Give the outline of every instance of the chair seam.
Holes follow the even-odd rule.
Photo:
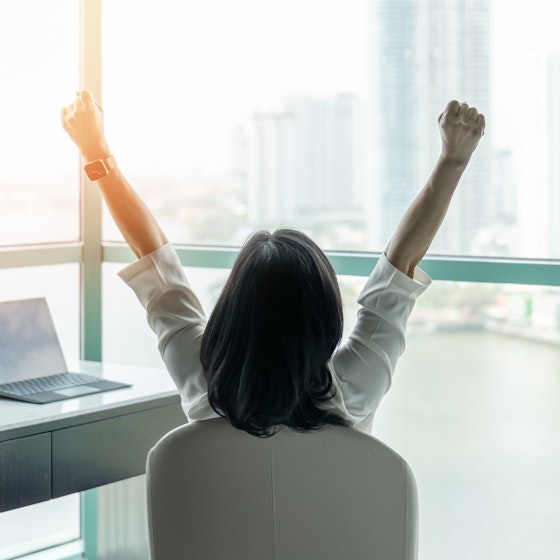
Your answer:
[[[274,560],[278,560],[277,542],[276,535],[276,513],[275,490],[274,465],[273,460],[272,437],[268,437],[269,447],[270,474],[271,482],[272,511],[272,528]]]
[[[405,481],[406,485],[405,500],[405,533],[404,537],[405,549],[405,557],[407,560],[410,558],[409,539],[409,521],[410,491],[410,482],[408,476],[408,469],[409,468],[405,467]]]
[[[411,531],[413,531],[414,540],[418,538],[418,531],[417,527],[412,525],[410,517],[410,510],[412,506],[417,513],[417,496],[415,492],[415,483],[413,486],[411,479],[414,476],[408,463],[405,464],[406,488],[405,521],[405,556],[407,560],[418,558],[418,550],[417,543],[411,542],[410,535]]]

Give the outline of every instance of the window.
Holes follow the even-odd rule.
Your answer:
[[[355,297],[407,204],[425,181],[438,152],[437,116],[451,97],[472,103],[487,115],[488,127],[423,268],[436,280],[417,305],[409,325],[408,342],[392,387],[377,415],[374,433],[406,457],[417,476],[421,503],[420,558],[470,558],[483,552],[513,558],[549,559],[560,547],[555,528],[560,520],[553,427],[560,425],[555,403],[559,400],[560,210],[558,144],[560,121],[556,105],[560,73],[556,2],[534,0],[529,11],[525,2],[502,0],[302,0],[193,0],[187,3],[148,0],[109,2],[98,0],[23,0],[0,5],[0,46],[5,54],[1,69],[11,87],[4,89],[0,147],[4,156],[0,184],[0,299],[36,294],[43,281],[68,356],[161,366],[141,308],[113,273],[132,258],[93,191],[81,187],[77,153],[60,128],[58,112],[80,86],[102,95],[110,144],[122,168],[157,215],[209,310],[242,241],[255,228],[291,224],[307,230],[328,252],[341,277],[349,328],[355,313]],[[8,557],[79,536],[76,500],[61,525],[74,528],[71,538],[55,531],[49,543],[11,542]],[[86,518],[86,548],[96,525]],[[123,340],[146,341],[130,349]]]
[[[0,246],[5,246],[0,251],[0,301],[34,297],[46,297],[67,361],[79,358],[79,248],[63,247],[60,242],[79,242],[79,182],[77,155],[64,136],[59,123],[59,112],[62,105],[79,84],[79,48],[78,3],[72,0],[45,2],[41,0],[24,0],[14,3],[0,3],[0,48],[3,54],[0,66],[3,78],[0,142],[2,169],[0,173]],[[76,543],[80,537],[80,496],[76,495],[0,514],[0,559],[13,558],[56,545],[74,542],[67,550],[82,550]],[[29,244],[45,246],[30,248]]]
[[[1,539],[0,552],[0,559],[9,560],[20,557],[33,551],[46,549],[62,543],[75,542],[80,538],[80,500],[79,495],[72,495],[7,512],[0,513],[0,535]]]
[[[1,69],[5,85],[2,92],[2,120],[0,136],[0,151],[3,155],[0,179],[0,245],[78,240],[79,232],[77,157],[61,130],[59,112],[69,93],[78,86],[78,18],[77,3],[71,0],[48,2],[37,0],[23,0],[19,2],[0,4],[0,49],[3,53]]]
[[[69,361],[76,361],[79,356],[79,274],[77,263],[53,266],[35,266],[0,270],[0,300],[4,301],[27,298],[46,297],[63,350],[65,358]],[[30,506],[16,510],[0,513],[0,559],[4,560],[17,557],[34,550],[47,548],[57,544],[75,541],[80,538],[80,495],[71,495],[63,498]]]
[[[46,297],[56,330],[62,346],[65,358],[70,361],[79,359],[79,268],[77,264],[63,264],[65,265],[37,266],[30,266],[0,270],[0,286],[1,300],[5,301],[29,298]]]
[[[420,511],[420,558],[537,558],[544,559],[560,550],[560,541],[553,527],[560,516],[559,500],[557,428],[560,418],[556,404],[560,389],[560,351],[557,345],[489,330],[464,331],[460,322],[455,330],[411,333],[391,389],[377,414],[377,435],[403,454],[412,467],[418,484]]]
[[[539,558],[545,559],[560,548],[560,541],[551,520],[560,519],[560,483],[557,479],[560,451],[557,441],[560,413],[556,405],[560,392],[560,292],[558,287],[477,283],[435,282],[419,300],[410,318],[405,351],[394,375],[392,386],[382,402],[374,420],[374,434],[404,456],[414,472],[419,492],[420,558]],[[356,317],[355,296],[363,284],[363,278],[344,277],[347,316]]]
[[[523,2],[406,0],[303,2],[200,0],[178,9],[173,1],[160,2],[156,12],[149,1],[109,3],[104,12],[104,97],[113,127],[111,134],[122,160],[176,243],[240,243],[252,227],[296,224],[311,232],[321,245],[331,249],[382,250],[408,203],[426,180],[439,153],[440,142],[436,120],[450,98],[464,99],[485,113],[490,124],[459,189],[444,226],[433,247],[433,253],[551,258],[560,256],[560,232],[555,218],[559,206],[556,135],[560,125],[555,108],[560,75],[559,40],[554,26],[541,24],[553,4],[542,1],[528,13]],[[105,238],[114,240],[119,236],[106,221]]]

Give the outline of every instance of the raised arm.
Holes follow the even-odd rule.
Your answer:
[[[430,245],[446,214],[449,204],[460,179],[484,131],[486,118],[474,108],[454,100],[449,102],[446,108],[439,118],[439,124],[442,141],[442,152],[428,181],[406,212],[400,222],[385,251],[387,258],[394,266],[412,278],[415,267],[424,256]]]
[[[116,165],[103,177],[96,180],[99,189],[116,224],[132,250],[139,258],[157,249],[167,243],[167,239],[150,210],[128,182]],[[86,164],[99,160],[105,160],[111,153],[105,137],[103,113],[102,109],[88,90],[77,92],[75,100],[61,111],[62,126],[79,149]]]

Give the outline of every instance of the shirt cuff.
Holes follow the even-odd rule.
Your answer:
[[[128,284],[135,278],[149,269],[155,268],[156,270],[160,269],[162,263],[169,263],[174,267],[177,265],[181,267],[178,257],[171,243],[167,243],[157,249],[145,255],[136,261],[127,265],[118,271],[117,274],[124,282]]]
[[[392,265],[384,253],[382,254],[367,281],[358,299],[360,304],[371,295],[389,287],[393,291],[410,298],[415,299],[425,291],[430,285],[432,281],[430,277],[419,267],[415,267],[413,279]]]

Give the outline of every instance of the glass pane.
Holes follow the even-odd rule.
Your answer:
[[[560,521],[560,449],[558,442],[560,383],[560,290],[540,287],[436,282],[418,301],[409,321],[406,349],[398,364],[391,388],[382,402],[375,419],[373,433],[403,456],[411,466],[418,484],[420,515],[420,560],[495,558],[546,560],[560,554],[560,537],[556,529]],[[364,278],[343,277],[344,293],[352,298],[362,288]],[[349,323],[353,322],[357,306],[347,301]]]
[[[46,2],[42,0],[19,0],[19,2],[0,2],[0,50],[3,54],[0,66],[4,86],[0,95],[2,102],[2,122],[0,128],[0,152],[2,156],[2,167],[0,175],[0,245],[72,240],[78,239],[79,218],[78,155],[60,125],[60,110],[71,98],[78,85],[78,3],[73,0]]]
[[[77,360],[79,356],[79,264],[32,267],[10,269],[0,269],[0,300],[5,301],[28,298],[46,297],[61,344],[67,361]],[[80,495],[73,495],[62,498],[0,514],[0,559],[18,557],[29,552],[80,538]]]
[[[360,102],[355,92],[363,92],[365,45],[365,30],[362,22],[366,1],[335,0],[328,2],[290,0],[284,2],[258,1],[197,0],[180,4],[171,0],[161,1],[156,12],[151,2],[131,0],[104,5],[103,33],[104,57],[104,104],[111,144],[124,170],[152,208],[174,242],[240,244],[254,226],[298,221],[299,225],[312,230],[337,246],[356,247],[365,245],[364,219],[358,194],[363,187],[353,162],[359,155],[353,140],[359,133],[358,119]],[[290,111],[298,112],[298,127],[308,126],[302,158],[313,156],[319,169],[297,185],[288,175],[295,131],[290,124]],[[270,159],[252,162],[259,150],[275,151],[274,142],[283,162]],[[311,141],[321,138],[325,125],[329,127],[329,141],[314,148]],[[105,222],[104,238],[119,238],[111,223]],[[331,178],[326,195],[320,184],[325,176]],[[326,165],[324,159],[335,151],[337,157]],[[311,23],[314,41],[308,40]],[[260,179],[266,173],[266,186]]]
[[[80,538],[80,495],[76,494],[11,511],[0,513],[0,560],[10,560],[32,552],[75,540]]]
[[[433,247],[433,253],[559,258],[560,162],[557,157],[560,136],[560,112],[556,109],[560,80],[559,36],[556,24],[560,9],[553,0],[536,0],[528,11],[526,2],[506,0],[376,0],[304,0],[194,0],[186,4],[162,0],[155,11],[150,1],[127,0],[104,5],[104,98],[111,143],[123,167],[175,242],[238,244],[257,226],[296,225],[310,232],[324,248],[382,250],[404,210],[427,179],[441,146],[436,121],[448,100],[455,98],[474,105],[487,115],[488,129],[462,180],[447,219]],[[120,237],[106,220],[105,238]]]
[[[407,346],[397,368],[392,387],[383,401],[374,422],[374,435],[401,453],[410,464],[418,482],[420,502],[420,558],[438,560],[451,557],[464,560],[476,557],[506,557],[514,560],[530,558],[546,560],[560,552],[560,539],[555,528],[560,522],[560,483],[556,474],[560,468],[560,449],[557,444],[557,429],[560,424],[560,374],[560,289],[546,287],[436,282],[418,301],[408,325]],[[105,264],[104,269],[104,351],[106,360],[161,366],[154,335],[147,328],[144,313],[131,291],[114,275],[121,265]],[[185,269],[195,290],[209,313],[229,272],[222,270]],[[345,308],[345,337],[351,331],[358,307],[356,300],[366,278],[345,276],[340,278]]]
[[[6,301],[29,298],[46,297],[49,308],[67,361],[79,360],[79,264],[67,264],[65,265],[58,265],[9,269],[0,269],[0,301]]]
[[[560,380],[560,346],[492,331],[467,331],[460,330],[409,336],[407,349],[399,365],[394,383],[379,411],[374,427],[374,434],[402,454],[411,466],[417,480],[420,505],[420,560],[495,558],[546,560],[560,554],[560,537],[556,528],[560,522],[560,450],[558,443]]]
[[[383,400],[374,423],[374,435],[402,454],[412,467],[418,483],[420,502],[420,559],[442,560],[449,558],[502,557],[514,560],[546,560],[560,553],[560,538],[556,529],[560,521],[560,448],[557,444],[560,413],[557,404],[560,400],[560,289],[548,287],[436,282],[418,301],[408,324],[407,347],[398,365],[392,388]],[[115,275],[120,265],[104,264],[104,360],[161,366],[154,335],[148,330],[144,313],[132,292]],[[194,289],[209,313],[229,272],[222,270],[186,269]],[[358,308],[356,301],[366,278],[345,276],[339,278],[344,301],[346,337],[353,326]]]

